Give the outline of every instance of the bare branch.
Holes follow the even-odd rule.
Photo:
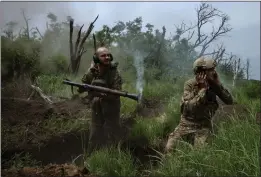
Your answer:
[[[247,59],[246,68],[246,79],[249,80],[249,73],[250,63],[249,59]]]
[[[80,50],[83,46],[83,45],[87,38],[90,34],[93,28],[94,28],[94,24],[98,18],[100,16],[98,15],[95,19],[90,25],[88,29],[80,43],[78,51],[74,51],[78,54],[80,54]]]
[[[75,53],[78,49],[78,48],[81,36],[81,31],[84,25],[84,23],[80,28],[78,34],[75,46]]]
[[[95,34],[93,34],[93,38],[94,46],[94,52],[96,52],[97,48],[96,41]]]
[[[211,43],[223,35],[232,30],[227,24],[228,20],[229,22],[229,17],[210,5],[205,3],[202,3],[199,8],[196,9],[197,13],[197,38],[194,44],[193,45],[192,50],[200,46],[202,47],[198,57],[202,56]],[[213,22],[214,18],[215,18],[217,17],[221,18],[221,22],[217,30],[216,31],[213,25],[212,29],[213,29],[210,35],[205,34],[202,32],[202,28],[205,24]]]
[[[30,40],[30,35],[29,31],[30,31],[29,29],[29,25],[28,21],[31,20],[27,18],[25,14],[24,9],[20,9],[22,10],[22,14],[26,24],[26,28],[25,28],[28,40],[29,38]]]
[[[70,19],[70,32],[69,36],[70,50],[70,56],[73,57],[74,56],[73,47],[72,39],[73,31],[73,26],[74,20],[72,19]]]
[[[81,56],[88,50],[84,50],[84,48],[83,46],[87,38],[90,34],[92,30],[94,27],[94,23],[98,18],[99,14],[95,19],[89,26],[88,30],[85,33],[82,39],[81,40],[82,29],[84,25],[81,26],[78,33],[76,43],[75,41],[74,52],[73,49],[73,44],[72,40],[73,30],[73,25],[74,21],[71,17],[70,20],[70,37],[69,35],[70,51],[71,61],[70,66],[72,69],[72,71],[75,75],[78,72],[81,60]]]
[[[43,36],[40,32],[38,28],[39,27],[35,27],[30,30],[30,31],[34,29],[36,30],[42,39],[43,39]]]

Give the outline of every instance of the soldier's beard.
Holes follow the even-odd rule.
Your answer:
[[[100,65],[104,67],[108,67],[111,63],[110,61],[104,61],[106,62],[101,61],[100,64]]]

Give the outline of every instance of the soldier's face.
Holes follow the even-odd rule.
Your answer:
[[[99,58],[102,64],[105,65],[109,65],[111,60],[111,54],[108,50],[103,50],[105,51],[101,51],[99,54]]]

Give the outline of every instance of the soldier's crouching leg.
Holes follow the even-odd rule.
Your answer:
[[[88,153],[87,151],[88,156],[96,149],[101,148],[101,147],[103,144],[104,134],[103,129],[104,119],[102,113],[102,111],[99,99],[98,98],[94,98],[92,101],[92,116],[90,126],[90,131],[88,147]]]
[[[168,153],[174,149],[177,145],[178,141],[180,141],[182,139],[186,141],[189,141],[189,143],[192,143],[191,140],[194,139],[194,134],[196,131],[196,129],[195,128],[190,126],[186,126],[180,123],[176,128],[169,136],[168,141],[165,148],[165,152]]]
[[[176,145],[178,141],[183,137],[181,136],[185,133],[180,130],[182,130],[180,125],[178,125],[172,133],[169,134],[171,135],[169,135],[167,143],[165,147],[165,153],[168,153],[172,151]]]
[[[203,128],[199,130],[195,133],[194,146],[197,148],[201,148],[205,146],[206,144],[207,146],[207,141],[210,136],[211,132],[210,129],[206,128]]]

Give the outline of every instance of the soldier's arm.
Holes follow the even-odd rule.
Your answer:
[[[213,89],[214,89],[217,95],[224,103],[229,105],[233,104],[233,98],[230,92],[220,83],[221,84],[215,85]]]
[[[84,74],[81,80],[83,82],[81,83],[87,84],[91,84],[93,77],[93,76],[89,68],[87,72],[87,73]],[[79,93],[83,93],[85,90],[83,88],[79,88],[78,91]]]
[[[82,78],[82,82],[86,84],[91,84],[91,82],[93,78],[93,76],[90,70],[90,68],[87,72],[87,73],[84,74]]]
[[[193,90],[193,86],[190,82],[186,82],[184,85],[184,92],[182,98],[182,106],[185,110],[190,111],[192,111],[198,107],[206,103],[207,99],[206,98],[206,89],[204,88],[199,91],[196,95],[194,95]]]

